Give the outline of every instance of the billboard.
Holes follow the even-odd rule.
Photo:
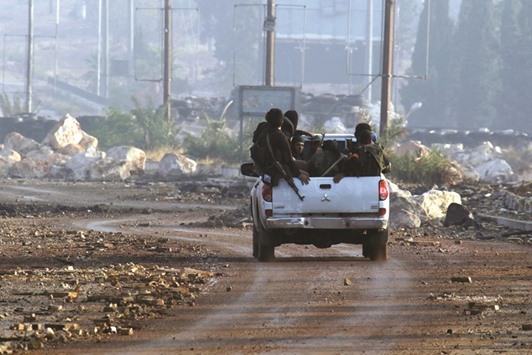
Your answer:
[[[284,112],[288,110],[299,110],[300,92],[299,87],[255,86],[239,86],[238,91],[237,106],[239,111],[240,117],[251,116],[258,116],[263,117],[272,108],[279,108]]]

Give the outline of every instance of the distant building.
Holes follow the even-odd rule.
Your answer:
[[[372,75],[380,72],[381,33],[382,21],[382,2],[367,0],[292,0],[288,6],[278,1],[276,11],[276,35],[275,82],[280,85],[294,85],[313,86],[322,84],[347,85],[353,89],[352,93],[356,93],[371,80],[367,75],[371,72],[368,66],[370,55],[368,49],[368,4],[373,4],[372,31]]]

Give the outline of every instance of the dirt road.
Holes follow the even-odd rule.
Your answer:
[[[161,268],[196,268],[210,273],[191,301],[166,307],[164,312],[132,322],[135,334],[122,336],[116,334],[68,336],[63,342],[43,341],[44,350],[32,350],[42,354],[90,354],[119,353],[125,354],[286,353],[450,354],[493,353],[523,354],[532,352],[532,262],[531,247],[526,238],[508,240],[496,235],[483,235],[451,229],[446,234],[434,229],[392,231],[388,262],[372,262],[362,257],[359,246],[338,246],[328,249],[290,245],[277,248],[274,263],[260,263],[251,258],[251,232],[249,228],[211,227],[234,209],[247,203],[247,192],[241,183],[217,189],[210,183],[192,192],[185,182],[142,184],[103,184],[31,183],[14,181],[3,183],[0,193],[6,211],[10,205],[20,209],[3,217],[1,272],[9,277],[16,268],[63,268],[67,265],[77,270],[131,263],[149,268],[156,264]],[[30,312],[28,297],[18,290],[27,279],[12,278],[0,287],[1,303],[9,315],[0,320],[0,326],[22,322],[23,314]],[[83,327],[104,313],[100,310],[91,312],[89,299],[80,297],[74,305],[85,304],[85,312],[69,313],[69,318]],[[53,240],[31,241],[36,235],[54,231],[67,231]],[[87,252],[93,234],[111,246]],[[68,243],[67,251],[56,248],[64,238]],[[84,244],[71,234],[84,233]],[[128,279],[121,277],[120,286],[124,290]],[[56,313],[51,315],[61,322],[67,321]],[[97,283],[84,289],[104,287]],[[34,207],[21,208],[22,201]]]

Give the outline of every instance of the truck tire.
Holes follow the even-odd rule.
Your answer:
[[[369,233],[368,234],[365,241],[363,242],[362,249],[363,256],[368,258],[373,261],[387,261],[387,245],[389,230],[384,230],[386,231]]]
[[[256,257],[258,261],[264,262],[268,262],[274,260],[274,251],[275,247],[270,243],[271,236],[271,232],[266,230],[258,223],[257,231],[256,236],[257,234],[257,244],[256,242],[257,248],[257,255]]]

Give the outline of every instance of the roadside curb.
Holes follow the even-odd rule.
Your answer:
[[[518,230],[527,231],[532,231],[532,221],[517,220],[504,217],[496,216],[485,215],[479,214],[478,216],[483,219],[491,221],[503,226],[514,229]]]

